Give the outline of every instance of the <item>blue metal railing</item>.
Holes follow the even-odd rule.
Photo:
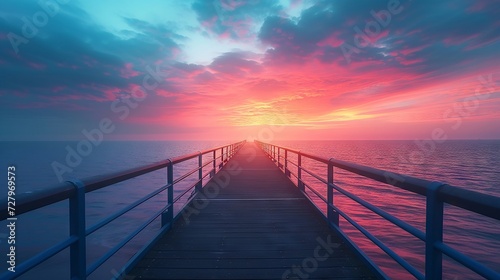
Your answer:
[[[197,192],[203,188],[203,180],[208,177],[213,177],[239,149],[246,141],[239,142],[191,154],[170,159],[160,162],[111,174],[79,180],[69,181],[44,190],[16,195],[16,216],[65,200],[69,200],[70,237],[17,265],[15,272],[8,271],[0,275],[0,279],[14,279],[47,260],[65,249],[70,247],[70,273],[71,279],[85,279],[157,218],[161,216],[161,228],[151,242],[134,255],[125,267],[130,267],[142,257],[150,246],[167,231],[178,216],[174,216],[174,203],[194,188]],[[85,201],[86,193],[92,192],[126,180],[158,170],[166,167],[167,173],[167,184],[159,188],[100,221],[86,229]],[[151,216],[135,230],[88,267],[86,262],[88,249],[86,242],[87,236],[95,232],[126,213],[164,191],[167,191],[167,200],[165,206]],[[173,173],[175,165],[198,157],[198,166],[175,180]],[[198,180],[176,197],[173,197],[175,185],[198,171]],[[9,217],[6,204],[0,207],[0,220],[5,220]],[[203,155],[211,155],[211,159],[203,164]],[[203,167],[212,166],[210,171],[203,175]],[[192,198],[189,198],[185,205],[189,203]],[[182,213],[182,208],[178,213]]]
[[[500,221],[500,197],[492,196],[452,186],[438,182],[433,182],[357,164],[331,158],[328,159],[281,146],[255,141],[283,171],[290,179],[293,175],[297,180],[297,186],[325,218],[332,228],[338,231],[341,235],[358,253],[370,265],[383,277],[388,278],[378,267],[339,227],[339,216],[341,216],[410,273],[418,279],[434,280],[442,278],[442,254],[446,255],[478,274],[488,279],[500,279],[500,274],[492,269],[448,246],[443,240],[443,210],[444,202]],[[391,185],[426,197],[426,222],[425,233],[418,229],[333,183],[333,175],[334,167],[348,171],[376,181]],[[334,190],[344,195],[419,239],[425,242],[425,275],[422,273],[334,204],[333,200]],[[302,163],[304,157],[327,165],[327,180],[304,167]],[[326,198],[313,188],[304,182],[302,172],[306,173],[327,186],[327,194]],[[327,204],[326,216],[311,199],[306,192],[306,188],[313,193],[321,200]],[[295,154],[298,158],[296,163],[290,160],[289,153]],[[296,174],[289,169],[290,164],[297,168]]]

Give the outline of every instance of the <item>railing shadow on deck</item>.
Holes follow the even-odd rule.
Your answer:
[[[182,208],[174,218],[174,204],[191,190],[200,191],[203,187],[203,180],[214,176],[240,148],[246,141],[239,142],[170,159],[160,162],[115,173],[78,180],[64,182],[55,186],[38,191],[16,195],[16,216],[65,200],[69,200],[69,220],[70,234],[68,238],[16,265],[15,272],[7,271],[0,275],[0,279],[13,279],[18,277],[54,256],[65,249],[70,247],[70,279],[85,279],[156,219],[161,216],[161,228],[151,242],[150,242],[135,254],[125,267],[132,267],[147,251],[151,245],[170,229],[173,223],[182,211]],[[87,228],[85,210],[86,205],[85,198],[86,194],[160,169],[167,169],[167,180],[166,184],[136,201]],[[91,234],[140,205],[165,191],[167,192],[165,206],[151,216],[147,218],[145,222],[98,259],[88,266],[86,262],[88,249],[86,242],[87,236]],[[184,174],[174,180],[174,166],[185,161],[198,158],[198,166]],[[179,195],[174,198],[174,186],[198,171],[198,180]],[[5,204],[0,206],[0,221],[12,219],[8,214],[8,208]],[[213,167],[203,175],[203,167]],[[210,159],[204,163],[203,156],[209,155]],[[192,197],[187,200],[184,206],[190,202]]]
[[[444,254],[483,277],[487,279],[500,279],[500,274],[488,267],[452,248],[443,241],[443,209],[445,203],[498,220],[500,220],[500,197],[488,195],[464,189],[438,182],[434,182],[331,158],[329,159],[281,146],[255,141],[260,148],[268,155],[289,178],[293,177],[297,179],[296,185],[324,217],[332,228],[338,232],[365,261],[369,265],[380,271],[376,264],[343,232],[339,225],[339,215],[343,218],[416,278],[429,280],[442,279],[442,258]],[[339,168],[346,171],[426,197],[426,221],[425,232],[418,229],[333,183],[333,176],[334,168]],[[419,239],[425,243],[425,274],[422,273],[334,204],[334,190],[344,195],[402,229]],[[304,167],[302,163],[303,157],[327,165],[327,178],[325,179]],[[327,189],[327,198],[303,181],[302,171],[326,185]],[[306,188],[313,193],[326,204],[326,216],[306,192]],[[297,162],[290,161],[290,154],[296,154]],[[290,170],[290,164],[296,168],[296,174]]]

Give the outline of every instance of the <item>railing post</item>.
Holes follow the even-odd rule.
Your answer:
[[[288,169],[288,153],[286,149],[285,148],[284,159],[284,165],[285,175],[288,177],[290,177],[290,171]]]
[[[273,145],[272,148],[273,146],[273,159],[276,163],[276,146]]]
[[[224,164],[224,147],[221,147],[221,161],[219,165],[219,170],[221,169]]]
[[[334,210],[333,206],[334,202],[333,198],[333,165],[332,158],[331,158],[328,163],[327,178],[328,185],[327,186],[327,203],[328,201],[327,210],[327,215],[329,223],[333,224],[334,225],[339,226],[339,214]]]
[[[197,191],[201,191],[202,189],[203,184],[202,180],[203,174],[203,170],[202,166],[203,164],[202,160],[202,156],[201,152],[199,152],[198,161],[198,177],[199,181],[196,186],[195,189]]]
[[[79,180],[70,181],[75,187],[75,195],[69,199],[70,217],[70,235],[78,237],[77,241],[70,246],[70,276],[72,280],[80,279],[81,280],[86,279],[86,231],[85,208],[85,184]]]
[[[213,153],[213,163],[212,165],[213,169],[211,173],[211,177],[214,177],[216,172],[216,150],[214,150]]]
[[[167,185],[170,185],[167,189],[167,204],[168,206],[167,211],[162,214],[161,223],[162,227],[168,224],[170,228],[172,226],[173,218],[173,190],[174,186],[173,179],[173,165],[172,160],[168,159],[169,163],[167,166]]]
[[[277,165],[279,169],[280,167],[280,147],[278,147],[277,160]]]
[[[443,184],[438,182],[433,182],[427,187],[426,210],[426,233],[425,256],[425,280],[433,280],[442,279],[442,254],[439,250],[435,248],[435,244],[442,242],[443,234],[443,202],[438,199],[438,191]]]
[[[298,153],[297,168],[298,186],[299,190],[303,191],[303,192],[305,191],[305,187],[302,181],[302,175],[301,177],[302,171],[301,155],[300,150]]]

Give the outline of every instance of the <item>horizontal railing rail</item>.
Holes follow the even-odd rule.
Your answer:
[[[418,279],[442,279],[442,255],[444,254],[478,274],[488,279],[500,279],[499,273],[483,264],[446,245],[443,239],[443,213],[444,203],[448,204],[495,219],[500,221],[500,197],[480,193],[464,189],[439,182],[435,182],[404,175],[349,162],[331,158],[330,159],[288,148],[258,141],[254,141],[283,171],[288,177],[297,177],[297,186],[323,215],[332,227],[337,230],[382,277],[387,277],[365,253],[346,235],[341,230],[339,224],[339,216],[341,216],[398,263],[410,273]],[[352,193],[334,184],[333,179],[334,167],[383,183],[426,197],[426,226],[424,232],[403,221]],[[425,242],[425,274],[422,273],[386,245],[351,217],[334,204],[333,197],[335,190],[419,239]],[[302,163],[304,157],[327,165],[327,178],[325,179],[304,167]],[[327,194],[326,198],[303,180],[302,171],[319,181],[327,186]],[[313,193],[326,204],[326,216],[318,207],[306,192],[306,188]],[[290,160],[290,153],[296,155],[297,163]],[[297,168],[296,174],[289,169],[290,164]]]
[[[174,203],[176,202],[190,191],[200,191],[203,187],[203,180],[209,176],[213,177],[239,149],[247,141],[241,141],[235,143],[165,160],[160,162],[105,175],[64,182],[52,187],[16,195],[16,216],[62,201],[69,200],[69,206],[70,234],[68,238],[16,265],[15,272],[8,271],[0,275],[0,279],[13,279],[18,277],[49,259],[65,249],[70,247],[70,279],[85,279],[150,224],[161,216],[161,228],[152,240],[156,240],[168,230],[178,215],[174,217]],[[150,193],[135,201],[91,226],[87,228],[85,212],[86,203],[85,199],[86,193],[92,192],[163,168],[167,169],[167,183]],[[87,236],[95,232],[145,202],[167,190],[166,204],[116,245],[87,267],[87,247],[86,240]],[[198,166],[174,180],[174,165],[198,158]],[[198,171],[198,179],[174,198],[174,185],[175,185],[194,174]],[[0,220],[5,220],[10,218],[6,204],[0,206]],[[133,257],[127,266],[140,258],[151,244],[149,243]],[[203,164],[203,155],[210,155],[211,159]],[[211,164],[212,169],[203,175],[203,169]],[[184,207],[191,201],[188,197]],[[182,207],[178,213],[182,213]]]

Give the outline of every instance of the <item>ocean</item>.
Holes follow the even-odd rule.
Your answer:
[[[286,141],[277,144],[328,158],[335,158],[433,181],[438,181],[487,194],[500,196],[500,140],[451,140],[440,143],[430,141],[426,142],[416,141]],[[497,255],[500,250],[500,224],[495,220],[445,204],[443,238],[448,245],[500,272],[500,260]],[[425,232],[425,199],[421,196],[344,171],[334,167],[334,183],[415,227]],[[424,273],[424,243],[403,230],[342,195],[334,191],[334,203],[415,267]],[[411,275],[366,238],[347,222],[340,218],[340,226],[392,279],[415,279]],[[482,277],[459,265],[453,259],[443,256],[443,279],[483,279]],[[326,198],[326,187],[307,174],[304,179]],[[305,161],[313,171],[326,178],[326,168],[324,164]],[[311,196],[314,201],[325,211],[324,202]]]
[[[428,141],[283,141],[275,143],[327,158],[331,157],[430,180],[434,180],[492,195],[500,196],[500,140],[450,140],[440,143]],[[118,171],[221,145],[227,143],[211,141],[177,141],[149,142],[108,141],[94,147],[78,160],[66,157],[77,147],[77,142],[0,142],[0,158],[4,171],[11,165],[16,166],[16,192],[21,193],[50,187],[62,180],[92,176]],[[445,205],[444,240],[454,248],[500,271],[500,227],[498,221],[447,205]],[[423,197],[334,168],[334,183],[420,229],[425,230],[425,201]],[[23,260],[66,238],[69,232],[67,202],[60,202],[37,211],[19,216],[16,229],[17,260]],[[419,270],[424,271],[424,243],[372,213],[348,198],[336,193],[334,203],[358,221]],[[87,194],[87,227],[166,183],[166,170],[160,170],[155,172]],[[164,205],[166,198],[160,195],[91,235],[87,239],[88,257],[87,264],[92,263],[134,229],[151,213]],[[118,274],[123,265],[159,228],[159,220],[155,222],[91,275],[90,279],[108,279]],[[345,221],[341,220],[340,227],[349,234],[388,275],[395,279],[413,278]],[[25,275],[20,279],[67,279],[69,274],[69,251],[65,250]],[[445,257],[444,262],[444,279],[483,279]],[[303,162],[307,168],[324,177],[326,173],[326,166],[307,160]],[[307,183],[321,193],[326,193],[325,186],[309,176],[303,176]],[[193,168],[198,161],[191,161],[176,167],[175,177]],[[0,251],[7,252],[6,230],[1,230],[0,235]],[[180,193],[195,179],[190,179],[175,187],[175,193]],[[7,269],[7,255],[2,253],[0,257],[2,272]],[[325,209],[321,201],[315,200],[320,208]],[[6,202],[7,187],[4,193],[0,194]],[[68,169],[53,169],[61,164]],[[2,221],[0,227],[6,229],[6,221]]]

